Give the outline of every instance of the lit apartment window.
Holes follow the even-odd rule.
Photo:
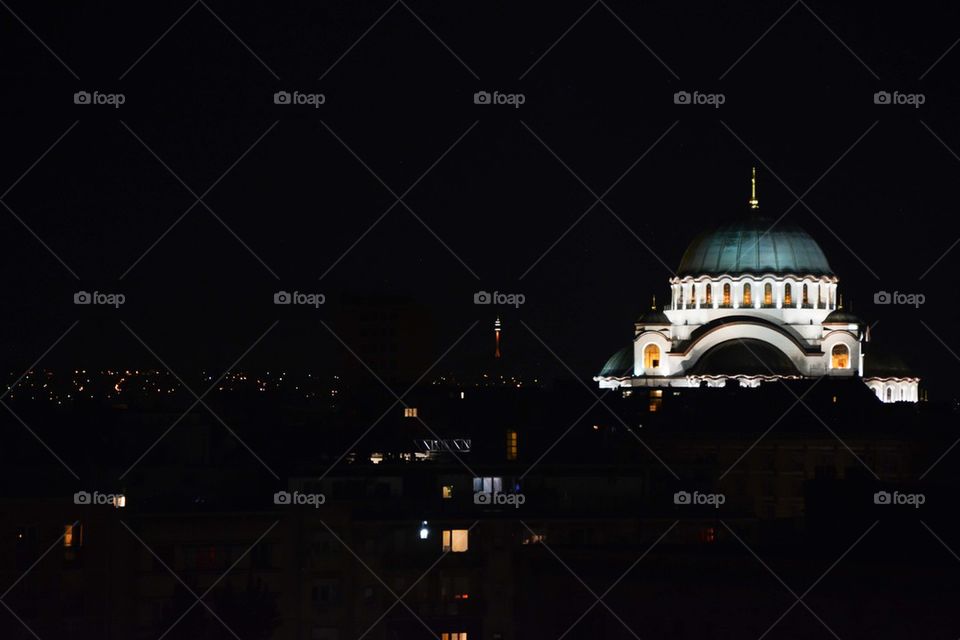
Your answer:
[[[467,640],[467,632],[445,632],[441,634],[441,640]]]
[[[453,485],[442,485],[442,495],[443,499],[453,499]]]
[[[660,361],[660,350],[658,346],[653,344],[650,344],[645,347],[643,352],[644,360],[644,369],[651,369],[659,367]]]
[[[82,546],[82,526],[80,523],[66,524],[64,528],[63,545],[66,548],[74,548]]]
[[[452,530],[442,530],[442,550],[445,552],[466,552],[468,549],[468,537],[469,531],[466,529],[456,529]]]
[[[418,417],[418,409],[415,407],[404,407],[404,417],[410,418],[414,418]]]
[[[473,492],[500,493],[503,491],[503,482],[502,477],[475,477],[473,480]]]
[[[516,460],[518,456],[518,432],[515,430],[508,430],[506,433],[506,456],[507,460]]]
[[[849,368],[849,351],[845,344],[836,344],[832,350],[832,368],[837,369],[844,369]]]

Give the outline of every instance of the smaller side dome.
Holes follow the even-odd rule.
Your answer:
[[[634,359],[633,346],[632,344],[619,350],[610,357],[605,364],[598,375],[605,376],[619,377],[632,375],[633,371]]]
[[[863,324],[863,321],[859,317],[852,313],[841,308],[838,308],[827,315],[822,324]]]
[[[648,310],[639,317],[636,322],[639,324],[650,325],[670,325],[671,322],[663,312],[659,310]]]
[[[639,316],[636,322],[639,324],[652,325],[669,325],[672,323],[663,312],[657,308],[656,301],[656,297],[655,294],[652,298],[651,308]]]

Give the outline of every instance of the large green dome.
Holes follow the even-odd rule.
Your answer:
[[[683,255],[677,274],[681,277],[688,276],[753,273],[760,273],[830,276],[834,274],[822,250],[813,238],[800,227],[785,221],[778,222],[758,215],[752,215],[702,234],[693,240]]]

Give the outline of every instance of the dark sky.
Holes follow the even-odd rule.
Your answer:
[[[153,357],[121,326],[124,321],[175,370],[224,369],[276,320],[281,322],[248,355],[247,365],[330,369],[333,340],[319,321],[335,324],[337,301],[344,295],[405,296],[427,307],[436,337],[423,347],[439,357],[475,320],[481,323],[437,368],[448,372],[490,350],[492,320],[499,310],[505,322],[505,365],[525,375],[570,375],[522,324],[526,323],[579,376],[591,376],[613,350],[629,342],[633,320],[655,292],[664,300],[671,271],[696,232],[740,214],[747,205],[750,166],[758,165],[762,211],[776,219],[804,195],[787,215],[819,240],[855,312],[877,325],[874,338],[898,349],[941,397],[952,395],[956,358],[932,333],[960,354],[955,281],[960,247],[923,275],[960,237],[955,190],[960,173],[957,82],[960,48],[943,55],[960,37],[960,10],[954,4],[800,3],[580,3],[298,3],[72,3],[64,7],[12,0],[0,23],[2,66],[0,193],[12,212],[0,208],[0,254],[5,282],[0,354],[6,370],[20,370],[38,358],[76,319],[80,322],[42,362],[51,366],[152,365]],[[330,301],[324,308],[277,308],[271,299],[277,289],[324,292]],[[72,296],[78,289],[123,292],[128,302],[119,310],[74,306]],[[480,289],[524,293],[527,303],[518,310],[474,306],[473,293]],[[873,305],[876,290],[924,293],[921,309]],[[278,90],[325,94],[321,108],[273,104]],[[79,90],[124,94],[121,108],[72,104]],[[721,108],[673,104],[678,90],[724,94]],[[522,107],[472,104],[478,90],[524,94]],[[873,104],[879,90],[924,94],[922,107]],[[415,182],[413,189],[377,223],[389,206]],[[601,204],[582,214],[623,175]]]

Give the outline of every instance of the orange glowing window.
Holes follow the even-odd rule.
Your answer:
[[[773,305],[773,299],[772,286],[769,282],[764,285],[764,297],[763,301],[764,305]]]
[[[846,345],[838,344],[832,348],[831,368],[838,369],[845,369],[849,368],[849,351]]]
[[[711,284],[707,284],[705,290],[705,303],[708,305],[712,305],[712,288]]]
[[[644,369],[650,369],[659,367],[660,361],[660,350],[658,346],[653,344],[649,344],[644,349],[643,355],[644,357]]]
[[[809,304],[808,284],[804,284],[802,290],[802,304],[805,305]]]
[[[68,524],[64,526],[63,545],[66,548],[71,548],[80,547],[83,541],[82,530],[82,525],[78,523]]]
[[[731,302],[731,288],[729,283],[723,285],[723,291],[722,304],[725,306],[730,306]]]
[[[789,307],[792,303],[792,288],[790,283],[785,284],[784,299],[784,304]]]
[[[468,549],[468,543],[469,531],[465,529],[453,530],[442,530],[442,550],[445,552],[466,552]]]
[[[743,290],[743,305],[748,306],[752,304],[751,286],[749,283],[745,283]]]
[[[518,432],[515,430],[508,430],[506,433],[506,456],[507,460],[516,460],[518,456]]]

